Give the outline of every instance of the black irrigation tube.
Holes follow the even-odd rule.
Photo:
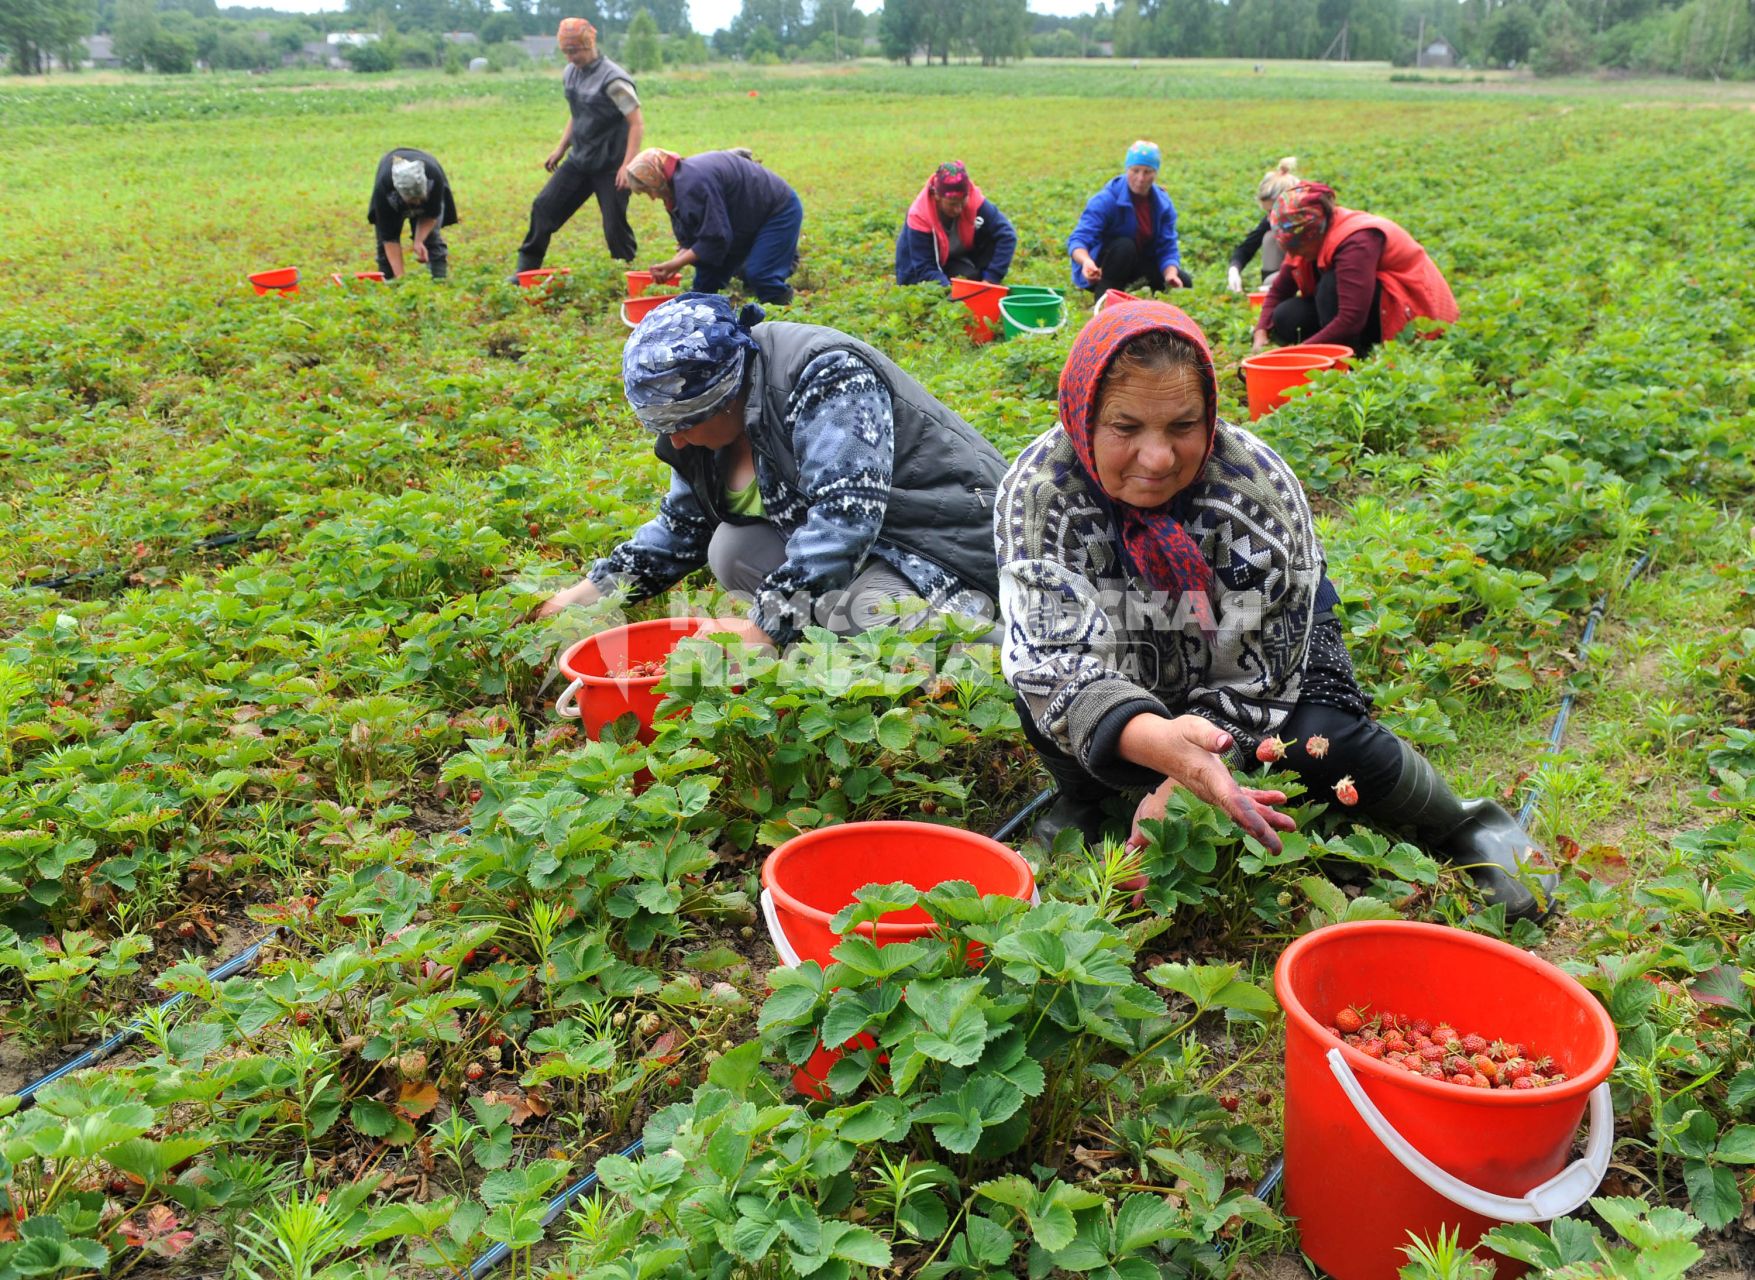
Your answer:
[[[576,1200],[597,1184],[598,1177],[594,1169],[551,1200],[541,1220],[544,1231]],[[511,1246],[500,1242],[482,1253],[470,1264],[467,1273],[471,1280],[479,1280],[511,1257]],[[637,1138],[618,1154],[631,1159],[643,1153],[644,1137]]]
[[[97,1045],[76,1055],[53,1070],[27,1084],[13,1095],[19,1100],[19,1110],[32,1105],[39,1090],[71,1073],[102,1062],[119,1048],[137,1038],[147,1025],[147,1018],[139,1018]],[[220,982],[236,975],[252,963],[265,945],[278,936],[280,930],[277,926],[233,957],[208,971],[205,977],[212,982]],[[177,992],[157,1006],[161,1016],[174,1008],[185,999],[187,992]]]
[[[47,578],[32,580],[16,585],[13,590],[42,589],[58,589],[129,571],[123,567],[112,568],[101,564],[96,567]],[[196,540],[181,550],[200,552],[257,540],[260,534],[260,529],[247,533],[229,533],[210,535]]]
[[[1564,695],[1554,718],[1543,755],[1552,755],[1560,751],[1576,695],[1569,689]],[[1596,629],[1605,614],[1610,593],[1606,589],[1590,609],[1578,646],[1577,659],[1581,665],[1594,637]],[[1527,831],[1542,791],[1540,774],[1534,774],[1531,779],[1529,792],[1518,815],[1518,823]],[[1623,594],[1650,564],[1653,554],[1648,550],[1642,554],[1629,571],[1621,587]]]

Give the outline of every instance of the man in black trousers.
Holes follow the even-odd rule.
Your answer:
[[[518,252],[517,271],[542,267],[551,237],[594,195],[598,200],[607,249],[616,260],[633,261],[637,243],[626,216],[629,197],[625,168],[641,148],[645,128],[634,84],[627,71],[599,53],[595,28],[583,18],[568,18],[561,21],[556,38],[567,63],[563,84],[571,115],[557,146],[545,160],[545,168],[553,175],[532,204],[528,232]]]

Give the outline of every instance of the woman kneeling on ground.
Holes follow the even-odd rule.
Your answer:
[[[1381,342],[1394,339],[1419,318],[1445,322],[1456,321],[1460,312],[1447,282],[1424,248],[1400,226],[1389,219],[1336,205],[1332,188],[1317,182],[1300,182],[1275,198],[1269,217],[1275,238],[1287,256],[1269,291],[1256,325],[1253,345],[1258,351],[1272,340],[1281,343],[1345,343],[1362,355]]]
[[[756,161],[746,148],[711,152],[685,157],[653,147],[638,154],[626,169],[630,190],[663,203],[669,215],[679,252],[648,269],[660,284],[676,278],[685,267],[694,266],[693,289],[699,292],[719,292],[738,276],[760,302],[779,304],[791,302],[795,293],[788,281],[796,266],[803,208],[799,197],[787,183]]]
[[[1294,771],[1316,799],[1342,798],[1349,777],[1362,815],[1375,823],[1408,830],[1445,860],[1465,867],[1485,896],[1515,919],[1540,915],[1553,881],[1543,879],[1540,899],[1523,881],[1531,839],[1491,800],[1460,801],[1423,757],[1376,721],[1355,679],[1308,502],[1298,479],[1272,450],[1244,428],[1217,419],[1214,365],[1202,330],[1180,310],[1160,302],[1145,302],[1099,313],[1074,342],[1059,382],[1060,423],[1028,446],[1002,482],[996,518],[1005,676],[1016,692],[1024,729],[1061,793],[1034,833],[1047,844],[1066,826],[1099,835],[1102,802],[1119,791],[1148,788],[1134,821],[1162,817],[1169,791],[1177,785],[1220,807],[1270,848],[1293,822],[1276,808],[1286,796],[1239,786],[1226,764],[1243,768],[1266,738],[1291,740],[1279,768]]]
[[[996,449],[884,355],[846,334],[822,326],[762,321],[761,308],[751,305],[736,313],[722,296],[690,293],[656,307],[626,341],[622,366],[625,393],[641,424],[656,436],[655,454],[672,468],[671,484],[656,516],[592,568],[586,580],[548,600],[538,617],[624,589],[632,600],[654,596],[705,564],[724,588],[752,600],[748,622],[736,628],[752,643],[788,644],[812,623],[845,635],[898,621],[898,601],[919,600],[930,610],[991,619],[997,586],[992,541],[993,502],[1006,463]]]

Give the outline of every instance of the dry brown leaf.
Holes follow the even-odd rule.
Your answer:
[[[411,1118],[417,1118],[430,1112],[439,1102],[439,1092],[436,1086],[430,1082],[405,1081],[400,1088],[397,1105],[402,1110]]]

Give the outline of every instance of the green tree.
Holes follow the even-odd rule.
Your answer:
[[[159,21],[157,13],[150,0],[119,0],[111,29],[113,53],[125,69],[144,72],[148,67],[148,51],[159,32]]]
[[[93,16],[88,0],[0,0],[0,49],[7,53],[11,70],[20,76],[47,72],[49,57],[55,57],[65,66],[77,66],[82,56],[81,41],[91,33]]]
[[[1589,33],[1566,0],[1551,0],[1542,18],[1538,43],[1531,53],[1531,67],[1540,75],[1558,75],[1575,74],[1593,65],[1592,49]]]
[[[918,25],[918,0],[885,0],[879,19],[879,39],[885,58],[912,66],[913,57],[920,44]]]
[[[1028,35],[1030,20],[1026,0],[967,0],[964,12],[964,35],[974,45],[983,65],[990,66],[1025,56],[1028,50]]]
[[[658,69],[662,64],[663,58],[657,23],[650,12],[642,7],[632,17],[622,51],[627,68],[636,73]]]

